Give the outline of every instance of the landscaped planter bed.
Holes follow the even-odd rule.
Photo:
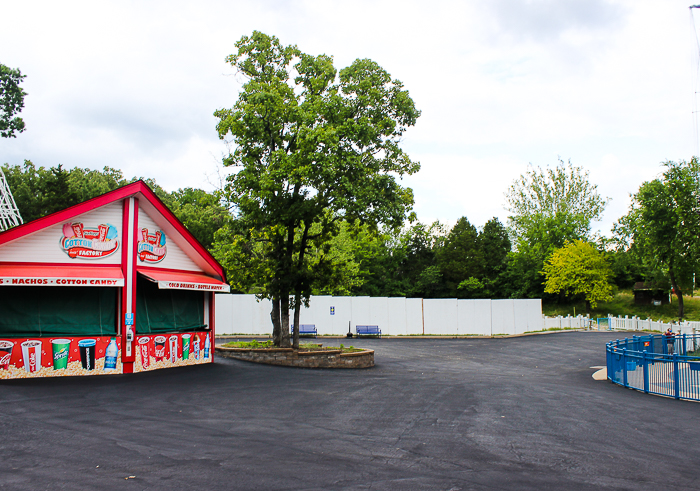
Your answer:
[[[340,349],[308,350],[295,350],[291,348],[234,348],[217,346],[217,355],[240,360],[266,364],[307,368],[368,368],[374,366],[374,350],[365,350],[347,353],[343,353]]]

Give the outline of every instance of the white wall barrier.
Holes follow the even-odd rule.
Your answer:
[[[394,297],[354,297],[312,296],[308,308],[302,308],[300,315],[300,324],[315,324],[319,334],[332,335],[345,335],[349,328],[354,334],[356,325],[379,325],[383,335],[482,335],[519,334],[524,332],[542,330],[545,326],[541,310],[541,299],[494,300],[484,299],[429,299]],[[254,295],[216,294],[216,334],[242,334],[269,335],[272,331],[270,315],[271,303],[267,300],[257,301]],[[289,322],[293,322],[292,311]]]

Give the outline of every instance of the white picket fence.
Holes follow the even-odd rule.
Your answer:
[[[569,328],[573,329],[580,328],[587,329],[590,324],[590,329],[616,330],[652,331],[665,332],[669,327],[676,333],[680,330],[682,333],[689,334],[696,332],[700,332],[700,322],[692,321],[685,321],[681,323],[665,323],[660,320],[656,321],[649,318],[643,319],[636,316],[615,317],[610,315],[606,317],[589,319],[587,316],[580,315],[573,317],[569,315],[565,317],[561,316],[553,317],[544,317],[544,329],[557,328],[564,329]]]
[[[635,316],[631,317],[625,316],[624,318],[620,317],[615,317],[608,315],[608,325],[611,330],[632,330],[639,331],[643,330],[664,332],[670,328],[675,332],[681,331],[684,334],[692,334],[697,331],[700,331],[700,322],[694,321],[685,321],[681,323],[666,323],[660,320],[656,321],[649,318],[645,319],[641,319]]]
[[[541,331],[544,327],[540,299],[512,299],[502,300],[480,299],[430,299],[395,297],[311,296],[309,308],[302,308],[299,324],[314,324],[320,335],[345,335],[349,330],[354,333],[356,325],[378,325],[384,335],[493,335],[518,334],[530,331]],[[254,295],[216,294],[216,335],[236,334],[269,335],[272,331],[270,316],[271,304],[268,300],[257,301]]]
[[[544,329],[583,329],[588,328],[590,319],[588,317],[580,315],[574,316],[567,315],[566,317],[561,316],[549,317],[544,316]]]

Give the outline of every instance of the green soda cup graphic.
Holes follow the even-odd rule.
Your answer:
[[[53,369],[55,370],[66,369],[67,367],[70,348],[70,339],[55,339],[51,341],[52,345],[53,357]]]
[[[183,334],[182,337],[182,359],[186,361],[189,357],[190,351],[190,341],[191,335],[189,334]]]

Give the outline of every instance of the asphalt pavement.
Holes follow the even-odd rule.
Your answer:
[[[375,368],[358,370],[301,369],[269,366],[219,358],[211,365],[161,370],[143,374],[0,382],[0,490],[85,489],[400,490],[573,490],[606,489],[652,490],[699,489],[699,404],[647,395],[592,378],[593,366],[605,365],[604,344],[618,333],[568,332],[548,335],[500,339],[397,339],[323,340],[328,345],[343,343],[375,349]]]

